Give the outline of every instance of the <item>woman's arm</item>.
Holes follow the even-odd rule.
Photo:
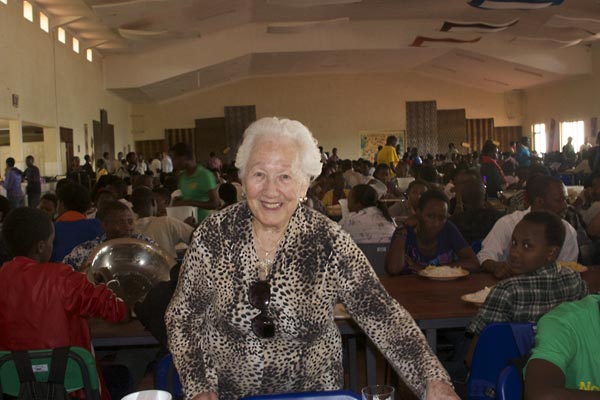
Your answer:
[[[445,398],[458,399],[452,396],[450,386],[450,378],[437,358],[430,349],[420,329],[407,311],[392,298],[385,290],[360,249],[345,235],[340,235],[338,243],[334,243],[334,248],[341,248],[345,250],[336,254],[340,270],[340,277],[338,297],[345,306],[352,317],[381,351],[394,368],[416,395],[423,396],[426,388],[433,390],[429,398],[438,394]],[[435,382],[443,382],[442,386]]]
[[[479,262],[475,253],[470,246],[468,246],[463,248],[457,252],[458,260],[450,264],[453,266],[459,266],[472,272],[480,272],[481,270]]]
[[[385,266],[386,271],[391,275],[397,275],[401,273],[404,268],[405,262],[405,249],[407,233],[407,229],[405,226],[401,226],[395,232],[391,242],[390,246],[386,255]]]

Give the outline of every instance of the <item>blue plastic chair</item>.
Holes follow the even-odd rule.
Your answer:
[[[522,397],[522,378],[517,368],[513,365],[509,365],[502,370],[499,377],[497,385],[498,394],[497,395],[497,400],[520,400]]]
[[[344,390],[339,390],[337,391],[311,392],[280,394],[270,395],[252,396],[243,398],[240,400],[288,400],[292,399],[305,400],[318,400],[322,399],[327,400],[359,400],[362,398],[350,391]]]
[[[473,400],[481,400],[495,398],[498,392],[497,384],[501,371],[508,365],[510,360],[527,355],[533,346],[535,333],[535,324],[529,323],[495,323],[488,325],[481,333],[473,357],[468,385],[468,399]]]
[[[155,373],[154,381],[156,389],[168,391],[172,395],[174,399],[183,398],[183,389],[176,369],[173,363],[172,355],[168,352],[158,363]]]

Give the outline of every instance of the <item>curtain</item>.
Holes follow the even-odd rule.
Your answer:
[[[436,154],[438,150],[437,106],[435,101],[421,101],[417,102],[406,102],[407,137],[408,147],[417,147],[420,155],[432,154]]]

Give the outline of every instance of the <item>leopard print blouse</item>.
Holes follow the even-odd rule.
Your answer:
[[[343,303],[352,317],[376,345],[415,393],[421,397],[429,380],[450,381],[448,375],[428,346],[423,335],[407,311],[388,295],[363,254],[349,236],[337,224],[309,208],[300,205],[291,218],[268,279],[271,286],[271,302],[267,310],[275,325],[275,337],[268,339],[257,338],[251,328],[251,319],[261,312],[249,303],[248,294],[249,286],[258,279],[257,258],[253,246],[252,213],[244,201],[212,215],[195,231],[192,242],[184,260],[177,288],[166,314],[170,348],[188,400],[200,392],[215,391],[221,399],[236,399],[250,395],[290,392],[336,390],[343,385],[342,340],[333,317],[335,303]]]

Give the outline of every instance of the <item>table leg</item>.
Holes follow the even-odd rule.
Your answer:
[[[376,376],[377,372],[376,359],[374,349],[374,345],[368,341],[367,342],[365,348],[366,367],[367,377],[367,385],[369,386],[377,384],[377,378]]]
[[[357,347],[357,343],[356,336],[349,336],[347,340],[348,346],[348,364],[349,386],[354,393],[358,392],[358,370]]]
[[[428,328],[430,329],[425,329],[426,338],[428,343],[431,348],[433,353],[437,355],[437,330],[434,328]]]

